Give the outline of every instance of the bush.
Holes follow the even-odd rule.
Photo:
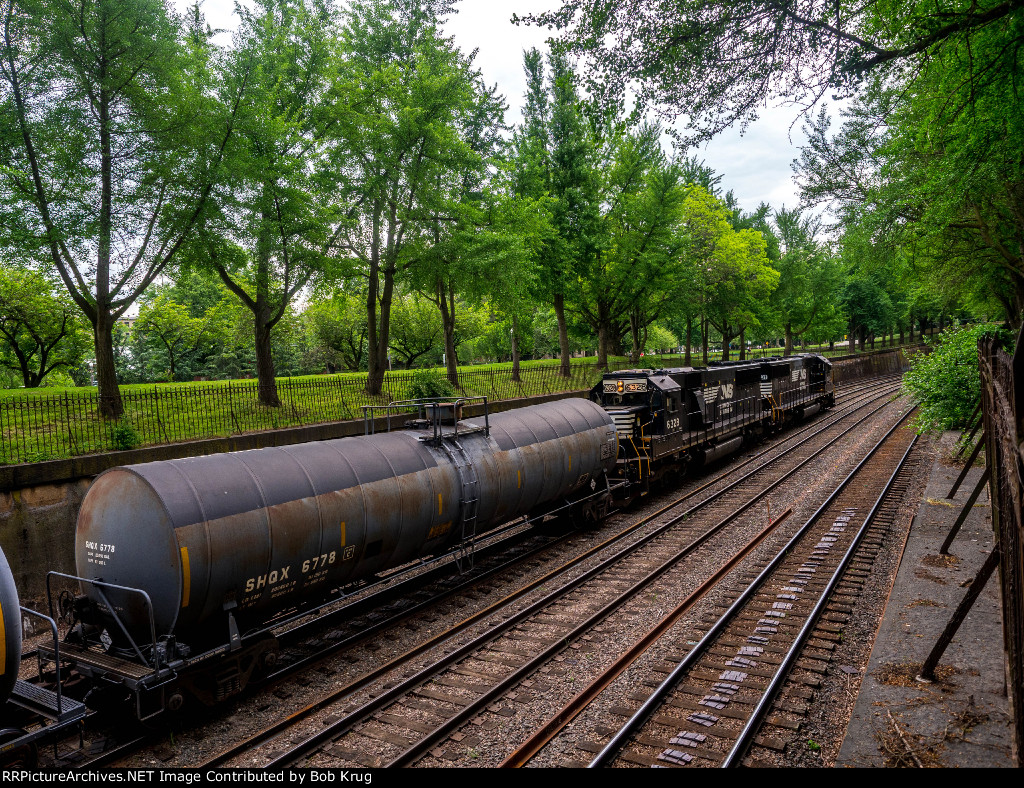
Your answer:
[[[441,371],[434,369],[422,369],[414,371],[408,390],[408,399],[427,399],[456,396],[457,392],[445,375]]]
[[[133,426],[127,422],[122,420],[111,426],[109,433],[111,442],[115,450],[121,451],[135,449],[141,445],[141,438]]]
[[[977,343],[982,336],[1009,335],[993,323],[969,326],[955,326],[948,328],[937,337],[934,350],[928,354],[919,354],[910,360],[911,368],[904,376],[903,388],[919,402],[920,410],[915,425],[918,432],[964,429],[980,398],[980,387]]]

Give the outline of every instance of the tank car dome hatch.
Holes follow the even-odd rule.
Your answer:
[[[22,645],[22,637],[20,603],[12,572],[3,551],[0,549],[0,707],[4,704],[14,688],[18,677]]]

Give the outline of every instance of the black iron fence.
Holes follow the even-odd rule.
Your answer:
[[[979,341],[981,383],[986,462],[989,474],[993,526],[1000,559],[1004,636],[1009,694],[1014,730],[1014,759],[1020,766],[1024,737],[1024,514],[1024,385],[1024,330],[1018,338],[1016,353],[1012,356],[1002,348],[997,339],[985,338]]]
[[[63,393],[55,395],[23,396],[0,399],[0,464],[28,463],[117,450],[360,418],[362,406],[379,405],[407,398],[412,376],[407,372],[386,373],[381,395],[373,396],[365,392],[365,376],[339,375],[308,379],[280,379],[276,384],[281,407],[261,406],[257,381],[128,387],[122,390],[123,418],[114,425],[99,416],[100,397],[94,393]],[[515,380],[510,367],[459,371],[460,392],[496,401],[582,389],[592,386],[603,372],[593,362],[572,364],[570,377],[562,377],[558,365],[524,366]]]
[[[122,391],[123,418],[114,425],[99,416],[100,397],[94,392],[0,398],[0,464],[32,463],[97,453],[361,418],[363,406],[377,406],[408,398],[412,372],[387,372],[380,396],[366,394],[366,376],[348,374],[297,379],[278,379],[277,386],[281,407],[261,406],[257,381],[124,387]],[[518,379],[513,378],[511,365],[459,370],[459,393],[498,401],[591,388],[605,371],[592,359],[575,359],[569,377],[562,377],[557,363],[523,365]],[[836,359],[836,382],[905,369],[904,349]],[[683,356],[648,356],[638,366],[683,366]],[[611,371],[637,366],[622,361],[609,364]]]

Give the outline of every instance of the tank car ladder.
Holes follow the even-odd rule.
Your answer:
[[[451,459],[458,474],[462,490],[462,496],[460,502],[460,514],[461,536],[454,559],[461,574],[469,571],[474,567],[475,541],[479,498],[478,485],[478,477],[474,466],[460,442],[455,437],[441,440],[441,447]]]

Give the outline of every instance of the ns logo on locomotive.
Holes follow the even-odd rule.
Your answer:
[[[46,682],[20,681],[21,619],[16,590],[5,559],[0,566],[0,708],[12,719],[31,713],[50,715],[49,731],[82,718],[90,706],[113,694],[141,719],[181,707],[189,697],[211,705],[242,690],[254,673],[274,662],[277,646],[273,628],[289,617],[310,612],[385,571],[425,556],[453,553],[495,527],[520,517],[535,519],[562,513],[590,523],[645,491],[660,477],[711,461],[798,418],[835,404],[831,364],[821,356],[805,355],[770,361],[713,365],[706,369],[629,370],[606,374],[587,399],[571,398],[491,415],[483,397],[394,403],[386,408],[387,432],[376,429],[385,420],[368,418],[365,436],[112,468],[97,477],[83,501],[76,528],[76,576],[50,572],[50,579],[77,584],[81,591],[68,603],[49,606],[68,618],[69,635],[37,647],[38,663],[49,666]],[[0,761],[34,746],[33,734],[15,723],[0,735]],[[475,404],[482,414],[462,419],[463,408]],[[73,674],[75,690],[61,685]]]

